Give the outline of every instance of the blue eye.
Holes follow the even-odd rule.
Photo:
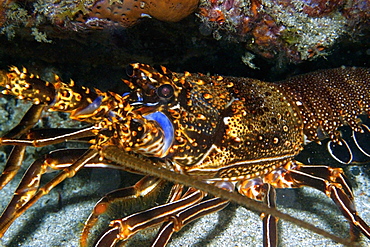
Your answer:
[[[157,94],[160,98],[165,99],[171,99],[169,98],[173,97],[174,93],[174,89],[171,85],[167,84],[163,85],[161,85],[157,90]]]

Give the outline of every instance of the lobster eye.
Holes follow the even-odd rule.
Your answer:
[[[174,94],[174,89],[171,85],[167,84],[163,85],[161,85],[157,90],[157,94],[160,98],[167,99],[171,98]]]

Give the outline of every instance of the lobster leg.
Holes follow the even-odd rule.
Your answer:
[[[168,242],[172,235],[174,231],[174,226],[173,222],[166,222],[168,223],[163,223],[159,230],[157,235],[154,241],[153,242],[153,246],[156,246],[157,243],[163,243],[163,245]],[[183,197],[183,193],[184,185],[176,184],[172,186],[172,188],[168,202],[173,202],[180,199]]]
[[[330,139],[326,144],[328,150],[331,156],[337,161],[343,164],[358,163],[365,163],[370,161],[370,148],[368,140],[370,139],[370,134],[369,121],[367,117],[362,121],[366,122],[360,125],[362,131],[356,131],[347,126],[339,129],[341,137],[340,141],[336,142]]]
[[[5,134],[4,137],[9,138],[14,138],[19,137],[24,134],[26,133],[38,122],[45,107],[44,105],[32,105],[25,114],[19,123],[12,129]]]
[[[270,208],[276,208],[276,193],[275,189],[272,185],[268,183],[264,183],[261,179],[257,178],[256,179],[248,180],[244,181],[239,184],[238,189],[239,193],[244,195],[252,199],[256,200],[261,201],[266,204]],[[263,213],[262,212],[261,216],[263,223],[263,247],[270,247],[277,246],[278,242],[277,225],[278,218],[272,215]]]
[[[216,197],[214,198],[200,202],[177,213],[169,217],[168,222],[166,222],[161,226],[157,235],[155,239],[152,244],[152,247],[159,247],[166,246],[171,237],[173,233],[178,231],[184,227],[184,226],[193,221],[208,214],[216,212],[226,207],[229,203],[229,201]],[[175,201],[186,196],[187,194],[181,196],[183,185],[177,184],[173,186],[172,194],[170,198],[170,202]],[[233,191],[235,186],[231,183],[224,183],[217,183],[214,185],[221,187],[226,190]]]
[[[84,228],[81,235],[80,241],[80,245],[83,247],[87,246],[87,241],[90,230],[94,226],[98,219],[99,215],[103,214],[109,209],[109,205],[114,202],[117,201],[129,200],[137,198],[146,196],[155,192],[159,189],[164,182],[163,180],[150,176],[146,176],[141,179],[133,186],[128,187],[116,190],[109,193],[99,200],[94,207],[93,211],[90,215],[88,219],[86,220]]]
[[[1,175],[0,176],[0,190],[10,182],[18,172],[23,162],[26,146],[14,146],[8,158],[3,171]]]
[[[0,189],[1,189],[12,180],[19,170],[21,166],[24,157],[26,146],[14,146],[10,154],[6,164],[2,173],[0,176]],[[19,137],[27,132],[36,124],[40,117],[45,106],[39,105],[32,105],[22,119],[18,125],[8,132],[5,136],[7,138],[12,138]]]
[[[180,199],[174,202],[171,202],[164,205],[159,206],[134,214],[128,216],[122,219],[112,221],[110,224],[111,229],[105,232],[102,236],[97,242],[95,246],[97,247],[108,246],[114,246],[114,244],[121,240],[126,240],[139,231],[149,227],[154,226],[167,221],[173,219],[173,215],[194,205],[200,202],[205,196],[204,192],[197,190],[193,188],[189,188],[188,192]]]
[[[363,133],[355,132],[353,130],[353,138],[355,142],[356,145],[361,152],[368,157],[370,157],[370,149],[368,141],[370,138],[370,128],[368,125],[364,124],[361,125],[364,132]]]
[[[63,142],[67,140],[76,139],[87,137],[95,136],[94,132],[97,128],[93,126],[80,130],[69,130],[63,131],[63,134],[56,135],[62,130],[53,130],[53,136],[46,138],[40,138],[36,130],[29,133],[25,139],[16,139],[4,137],[5,138],[0,138],[0,145],[14,145],[13,149],[8,158],[7,162],[1,175],[0,176],[0,190],[16,175],[20,168],[23,161],[26,146],[34,146],[39,147]],[[13,136],[19,136],[23,132],[28,131],[29,128],[23,127],[25,128],[19,128],[20,132],[16,133],[12,131],[8,132]]]
[[[159,247],[164,246],[167,244],[173,233],[179,231],[182,227],[191,222],[195,220],[208,214],[216,212],[226,207],[229,203],[229,201],[216,197],[211,199],[198,203],[186,209],[175,214],[170,217],[168,222],[161,227],[159,232],[157,236],[152,245],[152,247]]]
[[[289,170],[286,175],[286,178],[291,178],[296,187],[307,186],[315,188],[323,192],[333,200],[350,223],[351,227],[351,236],[354,240],[358,238],[359,233],[358,231],[362,232],[367,238],[370,238],[370,227],[361,219],[356,210],[351,189],[345,177],[341,168],[333,168],[326,166],[312,166],[304,165],[296,161],[296,166]]]
[[[14,217],[15,212],[27,202],[28,198],[30,198],[38,191],[41,177],[45,173],[50,169],[59,170],[65,169],[69,167],[81,157],[88,149],[60,149],[51,152],[43,157],[35,161],[28,169],[24,176],[24,178],[18,187],[11,201],[7,207],[4,211],[0,219],[0,227],[3,221],[7,221],[8,218]],[[121,170],[126,170],[123,166],[112,163],[107,160],[99,160],[99,158],[96,158],[89,161],[84,167],[93,168],[109,168]],[[20,147],[25,147],[23,146],[15,146],[15,148]]]
[[[79,170],[99,156],[99,150],[90,149],[69,166],[63,169],[56,177],[39,189],[39,182],[43,173],[45,173],[49,165],[49,163],[38,160],[31,165],[25,174],[12,199],[7,208],[0,217],[0,236],[1,238],[12,223],[16,219],[39,199],[44,195],[48,194],[51,189],[69,177],[73,177]]]
[[[278,218],[272,215],[262,213],[261,215],[263,222],[263,245],[267,247],[270,247],[277,246],[278,235],[277,232],[277,224]],[[265,183],[262,187],[262,191],[263,190],[265,195],[264,198],[264,203],[270,208],[276,208],[276,193],[275,188],[271,185],[267,183]]]
[[[229,203],[228,201],[217,197],[205,201],[201,201],[204,196],[203,192],[190,188],[184,195],[180,196],[182,192],[183,186],[174,184],[170,201],[170,202],[163,206],[156,207],[127,217],[123,219],[111,222],[111,226],[115,227],[102,234],[104,235],[96,242],[96,246],[113,246],[118,241],[127,239],[137,232],[148,227],[165,222],[161,227],[157,236],[152,245],[157,247],[161,246],[165,246],[175,231],[179,231],[185,225],[203,216],[220,210],[227,206]],[[229,189],[231,185],[227,185],[227,189]],[[120,236],[118,238],[113,236]]]

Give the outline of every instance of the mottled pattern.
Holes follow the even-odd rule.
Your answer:
[[[212,136],[205,131],[199,132],[195,127],[193,132],[190,128],[185,129],[186,134],[194,139],[198,143],[197,147],[192,148],[190,143],[174,154],[175,161],[180,161],[184,158],[189,156],[193,159],[188,162],[187,171],[192,174],[199,175],[213,176],[221,169],[219,176],[225,179],[240,179],[252,177],[267,173],[277,167],[277,160],[286,162],[290,158],[294,156],[300,151],[303,140],[303,135],[301,131],[301,122],[294,108],[290,108],[290,103],[275,85],[256,80],[227,77],[205,77],[194,75],[184,79],[190,82],[204,81],[205,85],[201,87],[196,84],[189,93],[192,97],[191,105],[202,105],[202,108],[190,107],[184,107],[185,114],[201,114],[208,120],[196,121],[197,125],[201,123],[204,129],[216,129]],[[187,119],[182,119],[182,127],[188,125]],[[198,159],[194,160],[194,151],[197,155]],[[208,155],[198,157],[203,153]]]

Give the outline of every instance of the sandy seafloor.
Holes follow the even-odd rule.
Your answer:
[[[77,177],[69,179],[55,189],[48,195],[44,197],[13,223],[0,242],[0,247],[30,246],[58,246],[69,247],[79,246],[78,242],[84,221],[88,216],[95,202],[106,192],[114,189],[124,180],[117,171],[101,170],[84,170]],[[226,209],[202,218],[186,227],[174,237],[168,246],[262,246],[262,224],[257,214],[231,203]],[[294,190],[278,190],[278,208],[282,211],[309,222],[323,229],[343,237],[348,236],[348,224],[334,204],[322,193],[309,188]],[[323,237],[284,221],[280,221],[280,246],[342,246]],[[354,191],[358,211],[364,220],[370,223],[370,176],[364,172],[366,167],[354,167],[349,170],[357,171],[353,181],[356,185]],[[9,201],[22,175],[18,174],[15,179],[0,192],[0,210],[2,211]],[[15,123],[9,121],[19,119],[20,113],[16,111],[7,116],[1,125],[1,130],[4,130]],[[148,242],[137,237],[136,242],[131,246],[148,246]],[[26,163],[32,161],[35,152],[31,147]],[[363,237],[361,246],[370,246],[370,241]],[[9,105],[1,109],[3,117],[5,110],[10,108]],[[45,152],[44,148],[36,153]],[[56,122],[63,121],[57,118]],[[26,169],[27,163],[22,169]],[[3,99],[1,103],[6,103]]]

